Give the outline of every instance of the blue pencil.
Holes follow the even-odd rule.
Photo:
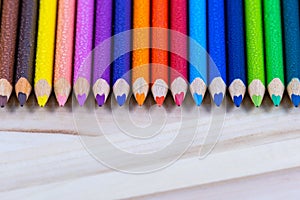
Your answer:
[[[130,57],[130,53],[127,53],[117,58],[116,57],[122,52],[130,52],[131,44],[130,33],[128,32],[131,28],[131,21],[132,16],[131,11],[131,0],[114,0],[114,35],[126,31],[126,34],[122,34],[122,37],[115,37],[114,44],[114,57],[115,58],[113,65],[113,90],[116,100],[121,107],[126,102],[130,89],[129,80],[130,82],[130,77],[129,73],[131,60]]]
[[[243,4],[243,0],[232,0],[230,1],[226,1],[226,17],[227,23],[227,42],[228,68],[228,81],[229,91],[233,101],[236,106],[239,107],[244,97],[246,91],[246,87],[245,52],[244,26],[244,17]]]
[[[300,40],[299,17],[299,0],[282,0],[283,10],[283,17],[284,31],[285,53],[286,71],[287,89],[289,96],[295,107],[298,107],[300,102]]]
[[[207,67],[206,50],[207,46],[206,35],[206,0],[189,0],[189,34],[192,40],[189,40],[189,64],[190,62],[189,70],[189,74],[190,90],[194,100],[197,106],[200,106],[204,97],[206,91],[207,85]]]
[[[208,53],[210,54],[209,67],[209,90],[214,102],[218,106],[220,106],[222,102],[225,95],[226,89],[226,60],[225,37],[225,33],[224,4],[224,0],[208,0],[208,14],[209,12],[208,19]]]

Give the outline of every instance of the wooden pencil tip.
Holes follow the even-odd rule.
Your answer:
[[[168,85],[165,81],[161,79],[156,79],[154,83],[151,88],[154,99],[156,102],[158,106],[162,106],[167,95],[168,91]]]
[[[280,105],[281,100],[285,89],[283,82],[278,78],[274,78],[268,85],[268,90],[271,98],[273,102],[273,103],[276,107]]]
[[[0,107],[2,108],[6,106],[4,105],[6,105],[8,100],[7,96],[4,96],[0,95]]]
[[[18,95],[18,100],[20,104],[20,105],[22,108],[25,104],[27,100],[27,95],[25,93],[19,92]]]
[[[59,106],[63,107],[67,101],[70,93],[71,91],[71,86],[70,81],[69,81],[65,78],[60,78],[54,81],[54,90],[57,101],[59,105]]]
[[[113,92],[116,100],[119,105],[119,106],[123,106],[126,103],[127,97],[129,93],[130,89],[130,87],[128,83],[125,79],[121,78],[114,83],[113,88]]]
[[[240,79],[236,79],[234,80],[233,80],[228,89],[232,99],[236,107],[240,107],[241,104],[243,100],[244,96],[246,92],[246,87],[244,82]]]
[[[202,78],[197,77],[191,82],[190,87],[190,91],[193,96],[194,101],[197,106],[200,106],[202,104],[205,93],[207,89],[207,88],[206,84]]]
[[[252,101],[256,107],[260,107],[261,104],[265,93],[265,87],[262,81],[258,79],[254,79],[249,85],[248,90],[249,90],[249,94],[251,98]]]
[[[31,84],[29,82],[26,78],[22,77],[17,81],[17,83],[15,85],[15,90],[16,94],[18,97],[19,102],[22,108],[24,106],[27,100],[27,99],[30,95],[32,88]]]

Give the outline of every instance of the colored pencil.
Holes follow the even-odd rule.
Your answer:
[[[0,19],[1,21],[2,8],[2,0],[0,0]]]
[[[150,77],[149,72],[150,51],[148,47],[150,46],[150,28],[149,30],[150,22],[150,0],[133,0],[133,27],[135,30],[133,34],[133,43],[132,66],[132,89],[136,100],[139,106],[143,105],[148,93],[149,87],[149,81]],[[147,47],[142,49],[141,47]]]
[[[93,33],[94,11],[94,0],[77,0],[77,7],[76,30],[75,47],[74,70],[74,77],[73,82],[75,95],[80,106],[83,106],[89,94],[90,89],[91,77],[92,58],[91,53],[93,45]]]
[[[125,34],[121,37],[115,37],[114,44],[114,52],[113,75],[113,90],[116,100],[120,106],[124,105],[127,99],[130,89],[129,73],[130,69],[130,57],[131,39],[130,34]],[[116,0],[114,6],[114,35],[119,34],[125,31],[129,31],[131,28],[132,16],[131,12],[132,0]],[[118,52],[122,50],[128,53],[119,57]]]
[[[12,92],[14,65],[16,44],[18,20],[19,0],[3,0],[0,34],[0,107],[4,107],[9,99]]]
[[[51,93],[52,87],[52,79],[53,71],[55,38],[56,18],[57,0],[40,0],[39,11],[38,34],[37,40],[36,61],[35,75],[34,86],[35,92],[39,106],[44,107],[46,104]]]
[[[154,99],[159,106],[162,106],[168,92],[168,78],[169,74],[168,63],[168,21],[169,20],[168,13],[168,6],[169,0],[152,0],[152,22],[151,26],[153,27],[151,34],[152,47],[151,58],[151,80],[152,86],[151,88]]]
[[[208,44],[208,52],[212,60],[209,60],[209,90],[213,100],[217,106],[220,106],[222,102],[225,95],[226,89],[226,60],[225,37],[225,29],[224,0],[209,0],[208,3],[208,39],[209,37]]]
[[[299,18],[299,0],[282,0],[283,10],[283,18],[284,32],[285,54],[286,73],[287,87],[287,91],[290,98],[295,107],[298,107],[300,102],[300,64],[299,66],[300,60],[300,32],[299,23],[300,25]]]
[[[197,106],[201,106],[207,87],[207,56],[206,52],[207,46],[206,34],[207,30],[206,21],[206,0],[189,0],[189,34],[190,38],[189,49],[189,63],[190,61],[189,70],[189,74],[190,90],[194,100]],[[196,43],[201,46],[202,47],[196,46]]]
[[[246,89],[246,70],[245,41],[244,36],[245,32],[244,27],[244,15],[243,0],[236,0],[232,1],[226,1],[226,11],[227,19],[226,17],[227,25],[227,41],[228,75],[228,81],[229,91],[232,99],[235,105],[239,107],[245,95]]]
[[[263,37],[262,10],[262,0],[245,0],[245,11],[246,33],[246,42],[247,56],[248,88],[249,94],[255,106],[258,107],[261,105],[264,96],[265,90],[265,84],[264,61]]]
[[[75,12],[76,0],[60,0],[58,3],[58,15],[56,37],[56,49],[55,54],[54,77],[54,90],[56,97],[59,106],[64,106],[69,96],[71,89],[72,70],[73,52],[74,31],[75,17]]]
[[[171,36],[170,43],[171,52],[170,59],[170,64],[171,68],[170,73],[170,88],[175,102],[178,107],[183,103],[187,90],[187,60],[187,55],[188,49],[187,42],[187,37],[185,37],[187,34],[187,4],[187,0],[173,0],[170,6],[170,26],[171,30],[170,38]],[[185,35],[181,37],[175,32],[178,32]],[[181,55],[176,54],[176,52],[180,52]]]
[[[26,102],[30,94],[32,89],[33,77],[33,71],[35,60],[36,35],[37,22],[38,6],[38,0],[24,0],[21,4],[20,19],[19,40],[18,38],[17,57],[16,69],[15,80],[15,91],[19,101],[20,105],[23,106]]]
[[[283,54],[283,45],[282,41],[281,20],[281,9],[280,0],[263,0],[264,20],[264,29],[266,56],[266,63],[267,77],[268,91],[271,98],[275,106],[279,106],[285,89],[284,82],[284,77]]]
[[[104,44],[102,44],[105,40],[111,37],[112,31],[112,0],[96,0],[96,8],[95,31],[95,40],[94,42],[96,49],[94,52],[94,56],[93,79],[93,92],[98,105],[100,106],[104,105],[109,94],[110,88],[110,75],[111,43],[110,41]],[[97,48],[99,45],[103,45],[101,47]]]

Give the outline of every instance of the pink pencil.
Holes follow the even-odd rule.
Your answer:
[[[58,11],[58,18],[56,36],[56,45],[55,60],[54,83],[54,89],[57,100],[60,106],[64,106],[69,96],[71,89],[72,68],[73,52],[74,29],[75,13],[75,6],[76,0],[59,0]]]
[[[75,49],[74,72],[74,90],[75,94],[80,106],[83,106],[88,96],[90,90],[91,76],[92,58],[91,54],[93,41],[93,31],[94,9],[94,0],[77,0],[77,11],[76,30]]]
[[[171,23],[170,23],[172,31],[177,31],[175,32],[171,32],[171,40],[170,42],[171,52],[176,52],[181,54],[179,55],[171,53],[170,60],[171,67],[170,76],[170,88],[176,105],[180,106],[184,100],[187,90],[188,85],[186,81],[187,79],[187,60],[186,62],[187,54],[187,36],[186,38],[187,32],[187,0],[173,0],[171,4],[171,8],[170,15]],[[178,32],[181,33],[183,34],[178,34]]]

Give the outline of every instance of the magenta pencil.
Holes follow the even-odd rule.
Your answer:
[[[94,0],[77,0],[77,9],[76,30],[75,47],[74,70],[74,91],[77,99],[80,105],[83,106],[88,96],[90,90],[91,74],[92,61],[92,57],[91,53],[93,45],[93,31],[94,9]]]
[[[110,91],[110,73],[111,45],[111,41],[106,39],[108,39],[111,37],[112,29],[112,0],[97,0],[96,3],[95,36],[95,43],[93,77],[93,92],[98,105],[101,106],[105,103]]]
[[[187,48],[187,39],[183,36],[187,34],[187,0],[173,0],[171,5],[170,16],[170,26],[172,30],[170,37],[171,37],[170,44],[171,51],[170,60],[170,64],[172,69],[170,72],[170,88],[176,105],[180,106],[184,100],[188,87],[187,82],[188,64],[186,60],[188,51]],[[183,34],[182,38],[177,32]],[[174,52],[181,54],[179,55],[175,54]]]

